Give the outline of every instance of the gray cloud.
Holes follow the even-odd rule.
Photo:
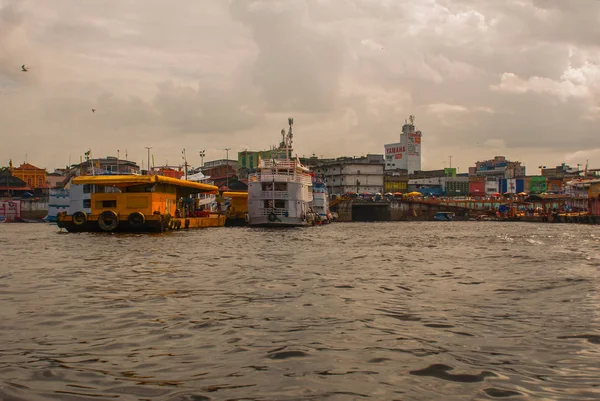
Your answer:
[[[295,117],[298,153],[334,156],[382,152],[383,144],[397,141],[404,118],[414,113],[423,132],[424,167],[437,168],[452,154],[454,163],[465,167],[500,151],[510,158],[523,158],[529,165],[584,162],[580,159],[600,156],[597,128],[600,118],[600,2],[593,0],[566,1],[552,0],[489,1],[461,0],[393,1],[343,0],[237,1],[223,2],[181,0],[176,7],[159,0],[133,1],[82,2],[74,0],[46,2],[0,0],[0,118],[3,136],[10,139],[11,147],[0,147],[0,165],[12,158],[19,162],[26,152],[32,163],[51,168],[63,164],[69,155],[78,155],[91,146],[96,154],[115,154],[116,149],[129,149],[130,157],[141,162],[145,155],[144,146],[153,146],[157,160],[179,162],[181,149],[207,149],[208,158],[224,157],[224,147],[262,149],[276,142],[289,114]],[[22,63],[32,66],[27,74],[19,71]]]

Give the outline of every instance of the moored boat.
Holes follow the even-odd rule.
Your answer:
[[[315,214],[312,208],[313,195],[312,190],[312,178],[307,167],[301,164],[297,157],[292,157],[292,135],[293,118],[288,118],[289,130],[286,136],[285,130],[281,130],[282,138],[279,148],[275,149],[271,159],[260,160],[256,173],[250,174],[248,180],[248,224],[255,227],[259,226],[266,227],[284,227],[305,226],[313,224],[315,220]]]
[[[176,229],[210,227],[222,227],[225,223],[225,214],[200,210],[192,195],[200,193],[216,193],[218,189],[216,186],[156,175],[120,175],[118,176],[81,176],[73,179],[73,185],[84,185],[90,195],[89,204],[89,212],[78,210],[71,214],[60,212],[57,217],[57,225],[61,228],[65,228],[70,232],[159,232]]]
[[[330,212],[329,205],[329,197],[327,188],[324,181],[323,177],[319,176],[314,176],[312,188],[313,192],[313,204],[312,202],[313,209],[316,214],[316,224],[326,224],[330,223],[333,219],[332,213]]]
[[[226,219],[225,226],[243,226],[247,225],[248,217],[248,192],[239,192],[227,191],[222,193],[222,197],[228,201],[228,204],[225,211]]]

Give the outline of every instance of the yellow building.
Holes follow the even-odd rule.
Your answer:
[[[39,168],[28,163],[24,163],[20,166],[15,169],[12,165],[12,161],[10,161],[10,169],[13,176],[18,178],[25,182],[29,188],[34,189],[47,188],[46,178],[46,170]]]

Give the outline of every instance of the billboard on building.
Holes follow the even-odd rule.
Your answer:
[[[406,146],[405,146],[401,143],[396,143],[392,144],[388,144],[384,145],[385,147],[385,152],[386,160],[398,160],[403,159],[406,152]]]
[[[385,152],[385,169],[407,169],[406,145],[402,143],[395,143],[391,144],[384,144]]]
[[[411,132],[407,133],[407,140],[406,153],[410,156],[420,156],[421,150],[421,134],[420,130],[415,132]]]

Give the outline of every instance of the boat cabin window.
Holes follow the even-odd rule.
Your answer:
[[[83,208],[91,208],[91,199],[84,199],[83,202]]]
[[[287,202],[284,200],[275,200],[275,202],[274,204],[276,209],[282,209],[286,208],[285,202]]]
[[[262,185],[262,190],[265,191],[272,191],[274,187],[272,182],[263,182]]]
[[[93,187],[89,184],[84,184],[83,187],[83,193],[90,193],[92,192],[92,188],[90,187]]]
[[[285,182],[276,182],[275,185],[275,191],[287,191],[287,183]]]
[[[100,207],[105,208],[116,208],[117,205],[117,201],[115,200],[104,200],[102,201],[101,202],[102,206]]]

